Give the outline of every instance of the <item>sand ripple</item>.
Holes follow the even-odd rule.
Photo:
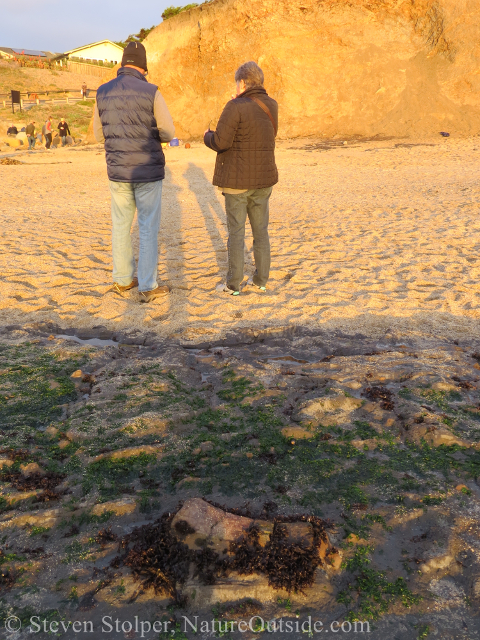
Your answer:
[[[227,231],[222,196],[210,184],[215,155],[197,144],[191,150],[169,149],[160,240],[159,278],[174,289],[170,298],[147,305],[139,305],[133,292],[123,298],[107,292],[111,283],[110,202],[103,154],[95,150],[58,150],[53,153],[19,154],[25,165],[1,166],[1,256],[0,324],[51,320],[63,326],[105,326],[118,329],[138,329],[179,336],[216,335],[236,327],[296,324],[333,327],[378,335],[391,329],[453,335],[474,335],[480,313],[478,200],[480,171],[475,140],[441,140],[434,146],[395,147],[395,141],[357,144],[328,151],[303,151],[298,143],[279,143],[278,158],[281,180],[274,190],[271,207],[272,277],[265,297],[248,290],[235,300],[214,292],[225,273]],[[253,273],[251,235],[247,232],[247,274]],[[48,166],[52,160],[66,162]]]

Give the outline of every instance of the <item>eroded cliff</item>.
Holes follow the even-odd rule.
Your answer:
[[[149,61],[149,80],[158,84],[171,110],[181,137],[199,137],[210,123],[214,125],[225,103],[232,95],[234,70],[245,60],[255,59],[265,71],[267,90],[279,101],[281,112],[280,137],[314,135],[428,135],[443,130],[466,135],[480,132],[480,46],[478,42],[480,7],[478,0],[292,0],[288,2],[268,0],[215,0],[163,22],[145,40]]]
[[[476,0],[296,0],[276,2],[272,0],[214,0],[161,23],[145,40],[149,63],[149,81],[158,84],[174,118],[178,136],[187,139],[201,137],[208,125],[214,126],[224,106],[234,91],[234,72],[241,63],[253,59],[263,67],[267,91],[280,103],[279,137],[354,135],[428,136],[444,130],[458,135],[476,135],[480,132],[480,3]],[[92,125],[87,138],[94,142]]]

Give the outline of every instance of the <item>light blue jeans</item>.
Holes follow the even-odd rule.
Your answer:
[[[157,288],[158,249],[158,237],[161,213],[162,180],[154,182],[144,183],[129,183],[109,181],[111,194],[112,230],[113,280],[121,286],[127,286],[132,282],[135,272],[135,259],[131,236],[131,228],[136,209],[139,228],[139,246],[138,271],[139,291],[150,291]]]

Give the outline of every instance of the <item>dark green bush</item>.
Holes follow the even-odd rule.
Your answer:
[[[198,3],[192,3],[182,7],[175,7],[171,6],[165,9],[165,10],[162,14],[162,19],[165,20],[174,16],[182,12],[198,6]]]

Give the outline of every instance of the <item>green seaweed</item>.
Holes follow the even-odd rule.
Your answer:
[[[156,460],[155,454],[147,454],[143,452],[137,455],[124,458],[114,459],[110,457],[101,458],[100,460],[92,462],[84,471],[84,477],[82,482],[84,494],[89,493],[92,489],[97,488],[104,499],[111,499],[121,494],[122,490],[133,478],[138,477],[139,472],[145,469],[148,465]]]
[[[348,584],[346,588],[340,591],[337,596],[337,601],[349,607],[346,617],[350,622],[366,620],[378,620],[383,614],[387,613],[392,605],[397,602],[408,608],[420,603],[422,599],[420,595],[414,594],[408,587],[404,578],[399,577],[392,581],[387,578],[386,572],[377,570],[370,567],[371,560],[370,555],[374,549],[369,545],[357,546],[352,557],[343,564],[346,570],[355,574],[353,581]]]
[[[0,366],[2,373],[0,380],[0,423],[3,429],[13,429],[20,426],[37,428],[48,424],[59,417],[62,412],[62,406],[76,397],[75,385],[69,376],[89,359],[87,355],[76,358],[61,360],[58,355],[41,349],[29,343],[24,343],[18,346],[10,346],[0,345]]]

